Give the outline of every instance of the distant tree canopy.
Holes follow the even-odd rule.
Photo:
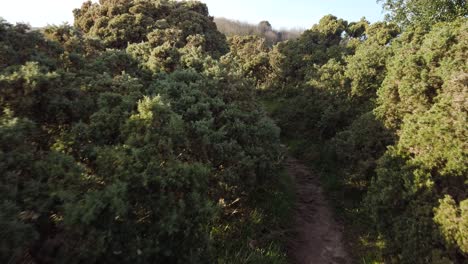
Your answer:
[[[299,37],[303,30],[291,30],[274,30],[271,24],[267,21],[262,21],[257,25],[247,23],[238,21],[231,20],[224,18],[215,18],[214,20],[218,28],[218,30],[227,36],[248,36],[253,35],[262,37],[266,39],[266,43],[271,46],[279,42]]]
[[[264,32],[272,31],[273,29],[271,24],[267,21],[261,21],[258,25],[258,27],[261,33],[266,33]]]

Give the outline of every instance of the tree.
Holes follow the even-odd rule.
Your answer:
[[[466,0],[411,0],[407,1],[403,0],[379,0],[379,2],[383,2],[383,5],[386,10],[391,11],[388,18],[402,25],[407,26],[411,24],[419,24],[429,26],[439,22],[449,22],[468,15],[468,5]]]
[[[267,21],[261,21],[258,25],[258,27],[260,31],[260,33],[265,34],[267,32],[272,31],[272,25]]]
[[[238,36],[255,36],[264,37],[267,41],[268,45],[271,46],[279,42],[291,39],[295,39],[301,34],[303,30],[299,29],[282,30],[278,31],[273,29],[271,24],[267,21],[263,21],[256,25],[224,18],[216,17],[214,20],[217,26],[218,30],[224,34],[229,37]]]

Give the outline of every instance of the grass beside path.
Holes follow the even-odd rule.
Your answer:
[[[293,185],[291,180],[284,170],[281,170],[264,186],[256,190],[253,195],[245,200],[240,200],[234,205],[224,211],[222,224],[215,227],[212,231],[212,235],[216,243],[215,247],[217,252],[219,264],[284,264],[289,263],[287,258],[285,245],[287,236],[286,231],[289,227],[292,207],[294,203],[294,192],[292,188]]]

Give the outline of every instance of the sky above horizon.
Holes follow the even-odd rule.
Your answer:
[[[223,17],[227,18],[255,24],[263,20],[267,20],[276,28],[300,28],[305,29],[309,28],[320,20],[324,15],[331,14],[349,21],[356,21],[365,16],[370,22],[375,22],[383,19],[384,15],[381,4],[377,3],[376,0],[201,0],[208,5],[210,11],[210,15],[217,17]],[[72,10],[80,7],[83,0],[44,0],[40,1],[36,0],[0,0],[0,17],[2,17],[11,23],[21,22],[28,23],[34,27],[41,27],[50,24],[60,24],[64,22],[73,23],[73,17]]]

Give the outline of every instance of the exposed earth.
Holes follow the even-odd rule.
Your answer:
[[[318,176],[312,174],[308,168],[298,160],[292,157],[288,157],[286,161],[286,168],[289,174],[295,180],[295,188],[297,200],[294,215],[294,228],[293,237],[289,243],[289,254],[292,261],[297,264],[340,264],[351,263],[343,243],[343,226],[336,221],[333,216],[332,210],[323,193]]]

